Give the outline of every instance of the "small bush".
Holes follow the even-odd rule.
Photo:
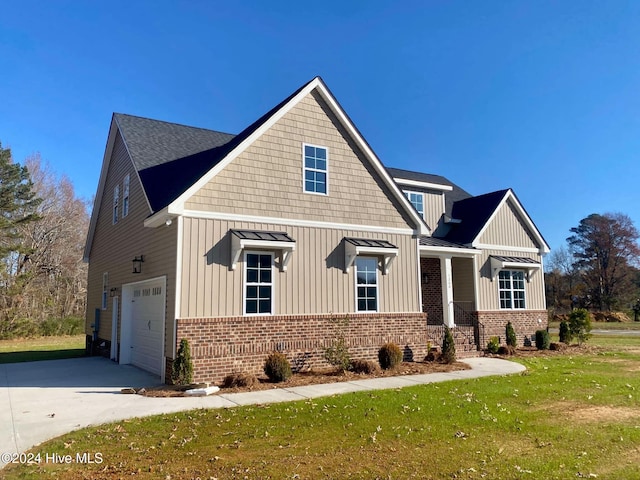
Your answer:
[[[591,318],[589,312],[585,309],[574,309],[569,316],[569,329],[573,338],[577,338],[580,345],[591,337],[590,330],[591,332]]]
[[[379,363],[382,369],[386,370],[395,368],[402,362],[403,356],[402,352],[398,345],[394,343],[385,343],[379,350],[378,355]]]
[[[264,367],[264,372],[272,382],[277,383],[285,381],[291,377],[292,373],[290,362],[289,362],[284,354],[278,352],[274,352],[267,357]]]
[[[492,336],[489,341],[487,345],[487,351],[492,354],[497,354],[500,346],[499,343],[499,338],[496,336]]]
[[[179,346],[176,357],[173,363],[171,374],[171,379],[174,385],[187,385],[192,383],[193,373],[193,366],[191,358],[189,341],[186,339],[182,339]]]
[[[535,333],[535,342],[537,350],[548,350],[550,347],[550,338],[549,333],[545,330],[537,330]]]
[[[509,345],[504,345],[506,346],[500,346],[497,353],[501,355],[514,355],[516,350],[513,346]]]
[[[453,336],[448,326],[445,326],[445,332],[443,340],[442,351],[440,360],[444,363],[450,364],[455,362],[456,358],[455,344]]]
[[[227,375],[224,379],[222,384],[223,388],[249,387],[249,388],[253,387],[259,383],[258,378],[253,374],[245,372],[240,372]]]
[[[332,319],[330,320],[333,324],[334,335],[330,342],[330,346],[324,349],[324,357],[328,363],[343,372],[349,369],[351,362],[350,353],[348,349],[347,340],[348,327],[350,322],[349,318],[347,317],[341,319]]]
[[[431,362],[439,360],[441,355],[438,349],[440,347],[432,347],[429,345],[427,356],[425,357],[425,361],[427,361]]]
[[[509,321],[506,326],[505,332],[506,336],[506,342],[507,346],[510,346],[514,348],[517,346],[517,337],[513,326],[511,322]]]
[[[379,371],[379,366],[375,362],[366,360],[356,359],[351,361],[349,370],[355,373],[370,374],[375,373]]]
[[[562,343],[568,344],[571,342],[572,338],[571,332],[567,321],[562,321],[559,326],[559,341]]]

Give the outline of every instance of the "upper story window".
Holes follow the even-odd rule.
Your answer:
[[[123,218],[127,216],[129,212],[129,193],[130,175],[128,174],[124,177],[123,186],[123,195],[122,216]]]
[[[245,314],[250,315],[258,315],[273,314],[274,310],[273,273],[273,264],[274,256],[272,253],[252,252],[246,252],[245,257]]]
[[[304,165],[304,192],[308,193],[327,194],[328,165],[328,153],[327,148],[305,144],[303,145],[304,155],[303,163]]]
[[[118,223],[119,215],[119,196],[120,194],[119,185],[116,185],[114,189],[113,198],[113,224],[114,224]]]
[[[500,309],[525,309],[525,275],[524,271],[518,270],[501,270],[498,275],[499,283],[499,293]]]
[[[356,285],[356,310],[359,312],[373,311],[374,312],[378,311],[378,277],[377,273],[378,261],[376,257],[364,257],[358,256],[355,261]]]
[[[423,219],[424,217],[424,194],[419,192],[405,191],[404,192],[405,195],[416,210]]]

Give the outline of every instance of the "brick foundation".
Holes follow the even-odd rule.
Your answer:
[[[282,351],[291,362],[294,369],[301,370],[328,365],[323,357],[324,350],[335,337],[335,319],[344,317],[333,315],[297,315],[293,316],[275,316],[177,319],[177,344],[183,338],[189,339],[194,369],[194,381],[219,383],[227,374],[241,372],[261,374],[266,356],[273,351]],[[422,313],[399,313],[395,314],[378,313],[374,314],[349,314],[349,324],[344,328],[351,357],[377,361],[378,350],[385,342],[394,342],[403,349],[407,360],[422,360],[427,353],[427,343],[437,344],[428,336],[426,315]],[[171,371],[172,360],[167,358],[167,372]]]
[[[517,346],[521,346],[535,344],[535,330],[547,329],[548,325],[548,319],[546,310],[525,310],[521,311],[513,310],[507,311],[485,311],[475,312],[478,320],[485,328],[480,328],[480,348],[485,348],[491,336],[498,336],[501,344],[506,344],[506,336],[505,331],[507,322],[511,321],[517,337]]]

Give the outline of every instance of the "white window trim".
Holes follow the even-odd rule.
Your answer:
[[[380,286],[378,272],[378,260],[375,256],[359,255],[358,258],[369,259],[375,260],[376,264],[376,281],[375,285],[376,289],[376,308],[374,311],[370,310],[360,310],[358,307],[358,291],[359,283],[358,285],[357,264],[357,258],[354,261],[354,282],[355,288],[354,292],[355,300],[355,311],[358,313],[362,313],[379,312],[380,292]],[[366,284],[365,286],[371,286],[370,284]]]
[[[410,198],[410,194],[419,195],[422,197],[422,211],[421,215],[424,220],[425,216],[425,196],[424,192],[421,192],[409,190],[403,190],[403,192],[413,207],[413,204]],[[419,210],[418,213],[420,213]]]
[[[317,145],[303,142],[302,147],[302,185],[303,193],[307,194],[325,196],[329,196],[329,148],[325,146]],[[326,193],[311,191],[306,191],[306,177],[305,173],[307,169],[305,162],[305,146],[324,149],[326,152],[326,170],[323,171],[326,175]],[[322,172],[322,170],[314,169],[308,169],[315,172]]]
[[[534,274],[542,270],[542,265],[538,263],[505,262],[491,256],[490,260],[491,266],[491,280],[493,281],[501,270],[518,270],[525,271],[525,279],[529,284]]]
[[[498,275],[497,289],[498,287],[498,306],[500,310],[514,310],[519,311],[526,310],[528,305],[526,288],[526,284],[522,290],[513,288],[513,273],[516,272],[522,273],[526,280],[526,274],[523,270],[513,269],[504,269],[499,272],[510,272],[509,277],[510,286],[509,290],[511,293],[511,307],[503,307],[500,303],[500,291],[508,291],[506,290],[500,288],[500,280]],[[515,296],[513,295],[515,291],[522,291],[524,295],[524,308],[515,308]]]
[[[271,316],[275,314],[275,275],[274,262],[275,254],[271,251],[257,251],[245,250],[243,258],[244,262],[243,275],[243,290],[242,294],[243,310],[243,316]],[[247,313],[246,308],[247,294],[246,296],[247,286],[247,254],[265,255],[269,255],[271,258],[271,312],[267,313]],[[259,287],[261,283],[254,283]],[[249,285],[254,285],[253,283]]]
[[[232,241],[231,256],[231,270],[235,270],[238,261],[242,252],[245,251],[245,260],[247,248],[259,248],[272,252],[281,251],[280,271],[286,271],[289,262],[296,245],[295,242],[285,242],[266,240],[259,240],[241,239],[231,234]]]
[[[130,203],[130,193],[129,195],[130,187],[130,175],[128,174],[124,177],[123,184],[123,197],[122,214],[122,218],[124,218],[128,215],[129,211]]]
[[[102,281],[102,289],[101,308],[103,311],[108,309],[108,300],[109,296],[108,285],[109,282],[108,277],[108,273],[104,271]]]
[[[119,219],[119,185],[114,186],[113,202],[112,221],[114,225],[118,223]]]
[[[351,266],[355,265],[355,261],[358,256],[379,257],[383,257],[382,268],[383,275],[387,274],[393,262],[397,257],[399,250],[398,248],[374,247],[356,246],[350,243],[345,243],[345,273],[349,272]]]

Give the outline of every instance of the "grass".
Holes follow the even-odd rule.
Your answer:
[[[592,329],[599,330],[631,330],[636,331],[640,330],[640,322],[592,322]],[[558,329],[560,322],[549,322],[549,327],[553,329]]]
[[[33,453],[52,454],[101,453],[102,464],[34,465],[11,466],[3,472],[8,478],[172,478],[329,478],[538,479],[573,479],[581,477],[640,479],[640,386],[637,381],[640,366],[640,338],[595,337],[588,343],[597,346],[577,355],[552,355],[518,360],[528,367],[523,375],[454,381],[395,390],[350,394],[294,403],[215,410],[200,410],[127,421],[84,429],[63,436],[34,448]]]
[[[69,358],[79,357],[84,355],[85,351],[85,335],[45,337],[26,339],[0,340],[0,364]]]

